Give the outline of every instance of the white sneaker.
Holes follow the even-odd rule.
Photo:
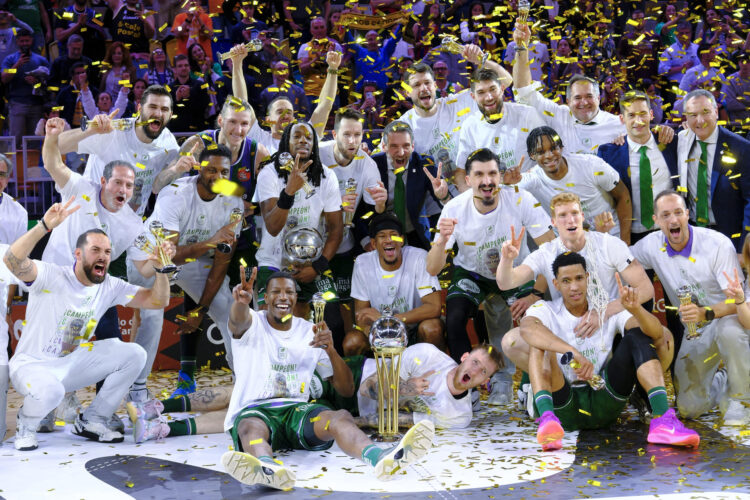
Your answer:
[[[511,402],[513,394],[512,395],[513,383],[512,379],[507,373],[497,372],[490,378],[490,390],[487,402],[488,405],[496,405],[494,406],[506,405]]]
[[[282,465],[262,461],[250,454],[236,451],[230,451],[224,453],[222,457],[222,464],[227,473],[237,480],[245,484],[251,485],[258,484],[281,490],[288,490],[294,487],[296,479],[296,474]]]
[[[728,406],[726,411],[723,416],[724,420],[724,425],[729,426],[736,426],[741,427],[750,424],[750,410],[744,406],[741,401],[733,398],[728,399]]]
[[[426,420],[422,420],[410,428],[396,446],[381,456],[375,466],[375,473],[377,478],[381,480],[385,480],[389,479],[399,470],[408,464],[412,464],[421,459],[431,447],[435,431],[433,422]]]
[[[45,433],[50,433],[54,431],[55,423],[55,410],[53,410],[43,418],[39,423],[37,427],[36,432]]]
[[[727,404],[728,378],[727,372],[725,368],[721,368],[714,373],[709,391],[709,397],[711,401],[711,408],[718,406],[723,410]]]
[[[38,443],[35,430],[35,427],[30,426],[20,414],[20,409],[16,421],[16,432],[14,445],[16,450],[23,451],[30,451],[38,448]]]
[[[66,393],[64,400],[58,407],[55,413],[56,419],[69,423],[75,422],[76,417],[82,409],[82,406],[75,392]]]
[[[124,424],[121,418],[115,413],[113,413],[107,422],[107,426],[111,431],[119,433],[124,433]]]
[[[91,440],[106,443],[115,443],[122,442],[124,438],[123,434],[119,432],[113,431],[106,425],[98,422],[86,421],[80,413],[75,419],[73,433],[80,436],[85,437]]]

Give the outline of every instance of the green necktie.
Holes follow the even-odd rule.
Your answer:
[[[648,147],[644,145],[639,148],[640,155],[639,168],[640,192],[641,223],[646,229],[651,229],[653,225],[653,191],[651,167],[647,154]]]
[[[708,203],[709,199],[708,188],[708,172],[707,163],[708,159],[707,148],[707,143],[703,141],[697,140],[701,150],[701,155],[699,160],[697,182],[696,219],[697,225],[704,227],[708,225],[709,221]]]
[[[400,172],[396,173],[394,193],[394,211],[401,223],[405,228],[405,184],[403,179],[404,169],[402,168]]]

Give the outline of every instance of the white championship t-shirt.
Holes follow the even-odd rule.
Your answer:
[[[607,292],[610,301],[620,296],[614,272],[622,272],[634,259],[627,245],[620,239],[607,234],[590,231],[586,233],[587,242],[583,249],[577,252],[585,258],[587,263],[587,270],[590,274],[594,268],[601,281],[603,290]],[[522,265],[528,266],[536,276],[541,274],[546,278],[551,296],[554,300],[561,296],[553,284],[552,264],[559,254],[572,251],[564,246],[561,239],[558,237],[553,240],[545,243],[523,260]],[[595,255],[589,255],[589,248],[594,248]]]
[[[586,338],[577,337],[574,330],[583,318],[572,315],[563,304],[563,300],[561,296],[551,301],[538,301],[527,309],[526,316],[536,317],[550,330],[558,337],[575,348],[594,365],[594,373],[599,374],[609,356],[614,338],[618,334],[624,334],[625,323],[633,316],[628,311],[622,311],[614,315],[605,321],[602,327],[593,336]],[[574,383],[577,379],[574,370],[568,365],[560,365],[567,382]],[[562,354],[557,352],[556,356],[559,363]]]
[[[27,320],[14,355],[10,361],[11,374],[25,363],[54,359],[70,352],[92,335],[98,321],[109,308],[118,305],[125,305],[132,300],[139,288],[124,281],[107,275],[101,284],[85,286],[75,277],[73,264],[63,266],[36,260],[37,278],[29,288],[29,298],[26,314]]]
[[[274,139],[271,132],[261,128],[257,120],[256,120],[249,131],[247,137],[266,147],[269,155],[271,155],[278,151],[280,139]]]
[[[500,253],[503,242],[511,238],[511,226],[514,226],[517,236],[523,226],[534,239],[550,230],[550,218],[530,193],[520,188],[517,193],[513,187],[502,187],[499,192],[499,204],[493,211],[482,215],[474,205],[473,191],[469,189],[446,204],[439,219],[450,218],[459,220],[445,248],[452,248],[454,243],[458,243],[458,250],[454,259],[454,264],[468,271],[474,272],[494,281],[496,270],[500,260]],[[529,252],[524,240],[517,262],[521,261]]]
[[[12,285],[18,285],[20,284],[16,277],[13,275],[3,262],[3,258],[10,245],[0,244],[0,306],[4,308],[7,303],[9,288]],[[8,334],[9,326],[6,321],[6,316],[4,312],[0,315],[0,346],[8,346]],[[0,348],[0,366],[4,365],[8,365],[8,356],[6,348]]]
[[[402,249],[402,263],[399,269],[392,271],[386,271],[381,266],[377,250],[375,250],[359,255],[355,261],[352,277],[351,297],[363,301],[368,301],[372,307],[382,312],[386,306],[391,308],[393,314],[403,313],[414,309],[422,305],[422,297],[431,293],[442,290],[437,277],[428,274],[426,268],[427,252],[422,249],[404,245]]]
[[[295,193],[293,206],[288,212],[286,225],[277,236],[273,236],[269,233],[264,224],[260,247],[255,255],[259,266],[265,266],[279,269],[283,266],[282,259],[282,250],[284,238],[287,232],[295,228],[306,227],[318,230],[324,238],[325,233],[323,213],[340,211],[341,201],[336,175],[328,169],[324,169],[320,186],[314,187],[315,193],[307,199],[304,189],[300,189]],[[278,198],[281,191],[286,185],[286,181],[279,176],[273,164],[263,168],[258,176],[256,192],[261,203],[271,198]]]
[[[496,123],[489,123],[481,113],[475,113],[464,122],[461,128],[456,162],[459,168],[464,168],[467,159],[471,153],[482,148],[488,148],[498,155],[501,168],[511,168],[518,165],[523,155],[525,161],[521,167],[522,171],[528,170],[534,163],[529,157],[527,151],[526,140],[530,131],[537,127],[546,125],[538,111],[531,107],[515,103],[505,102],[502,109],[502,118]]]
[[[613,200],[609,192],[614,189],[620,180],[619,174],[606,162],[597,156],[584,154],[565,154],[563,158],[567,161],[568,171],[562,179],[554,180],[547,176],[542,167],[537,165],[523,175],[522,180],[518,185],[534,195],[546,211],[550,213],[550,202],[553,197],[562,192],[570,192],[579,196],[584,216],[591,228],[595,228],[594,217],[604,212],[611,212],[614,220],[614,226],[609,233],[614,236],[619,236],[620,231],[619,220],[616,212],[613,208]]]
[[[114,160],[121,160],[129,163],[135,167],[135,183],[134,192],[130,204],[138,215],[143,215],[149,199],[155,177],[171,162],[176,158],[179,152],[179,146],[171,132],[165,128],[157,138],[150,143],[145,143],[139,140],[134,129],[124,131],[116,130],[106,134],[94,134],[81,141],[78,145],[78,154],[90,154],[83,176],[96,183],[100,182],[105,165]]]
[[[112,262],[129,249],[135,239],[142,231],[142,219],[132,211],[129,205],[124,206],[116,212],[111,212],[102,205],[100,196],[101,185],[87,179],[76,173],[72,172],[68,181],[62,189],[57,185],[55,186],[64,201],[71,197],[75,197],[74,205],[82,207],[72,214],[57,227],[53,229],[43,254],[42,260],[64,266],[72,264],[75,260],[74,254],[78,237],[87,230],[94,229],[102,229],[109,237],[112,251],[111,256]]]
[[[329,173],[333,172],[336,176],[341,197],[346,194],[346,184],[349,179],[353,179],[356,183],[356,189],[357,199],[355,205],[355,209],[363,198],[366,204],[374,205],[375,203],[367,189],[377,187],[380,180],[380,175],[376,164],[372,158],[360,148],[351,163],[346,166],[342,166],[337,163],[334,156],[334,150],[335,140],[319,142],[319,157],[322,165]],[[355,246],[353,231],[345,226],[343,239],[336,253],[339,254],[347,252]],[[346,212],[342,211],[342,218]]]
[[[292,327],[287,331],[274,330],[268,323],[265,311],[256,312],[250,308],[252,324],[239,339],[235,338],[231,339],[235,370],[235,381],[223,429],[228,432],[232,428],[236,416],[246,407],[264,403],[278,402],[283,403],[303,403],[309,400],[310,379],[316,369],[323,380],[334,375],[328,354],[322,348],[314,348],[309,345],[313,338],[312,323],[294,316],[290,321]]]
[[[7,193],[0,193],[0,244],[11,244],[21,236],[27,232],[28,226],[28,214],[24,207],[15,200]]]

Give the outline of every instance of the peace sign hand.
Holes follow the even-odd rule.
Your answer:
[[[302,165],[300,165],[301,155],[298,153],[291,171],[288,177],[287,184],[285,188],[286,192],[292,197],[307,181],[306,170],[312,164],[312,160],[308,160]]]
[[[511,239],[504,242],[501,248],[501,259],[512,260],[518,257],[525,232],[525,227],[522,228],[516,239],[515,227],[511,225]]]
[[[422,168],[424,172],[428,178],[432,185],[433,191],[437,198],[443,200],[448,194],[448,186],[446,182],[442,177],[442,162],[438,162],[437,176],[432,176],[429,170],[426,166]]]
[[[745,302],[744,289],[738,275],[738,271],[735,267],[734,272],[734,277],[733,279],[729,277],[725,271],[723,273],[727,281],[727,287],[724,292],[728,299],[734,299],[734,303],[737,305],[740,305]]]
[[[525,156],[522,156],[517,166],[506,169],[503,175],[503,184],[508,185],[518,184],[522,180],[521,169],[522,165],[525,159]]]
[[[103,134],[111,132],[114,130],[111,122],[117,114],[119,112],[119,108],[112,111],[109,115],[105,114],[99,114],[94,117],[92,126],[98,134]]]
[[[615,275],[621,304],[627,311],[632,313],[638,309],[641,305],[638,299],[637,289],[632,287],[623,285],[621,277],[619,272],[616,272]]]
[[[241,265],[240,268],[240,274],[241,282],[235,286],[232,292],[233,299],[237,302],[248,305],[252,302],[253,287],[257,274],[257,267],[253,267],[251,275],[249,279],[246,279],[246,267]]]
[[[71,214],[80,209],[80,204],[68,209],[75,198],[75,196],[71,196],[69,200],[64,204],[60,203],[56,203],[50,207],[44,215],[42,220],[48,229],[51,230],[58,226]]]

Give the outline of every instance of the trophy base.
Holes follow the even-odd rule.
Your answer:
[[[398,433],[395,434],[374,432],[369,436],[372,441],[377,442],[389,443],[392,442],[398,442],[403,436],[402,434]]]
[[[170,265],[166,265],[161,268],[155,268],[156,272],[158,272],[162,274],[168,274],[173,273],[178,271],[178,266],[174,264],[168,264]]]

